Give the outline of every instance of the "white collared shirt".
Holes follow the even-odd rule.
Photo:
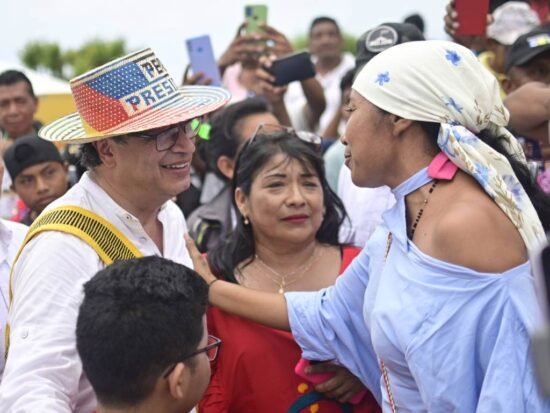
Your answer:
[[[22,224],[0,219],[0,382],[4,369],[5,360],[2,356],[5,351],[5,342],[4,338],[6,321],[7,319],[9,299],[9,281],[11,266],[29,228]]]
[[[383,213],[395,204],[395,197],[388,186],[373,188],[358,187],[352,182],[350,169],[344,164],[340,170],[337,193],[344,205],[349,218],[341,225],[339,238],[342,243],[348,243],[363,248],[382,220]]]
[[[38,235],[29,242],[15,266],[12,283],[14,297],[8,318],[11,327],[9,355],[6,364],[3,381],[0,386],[0,412],[66,412],[89,413],[96,409],[96,399],[91,386],[84,374],[76,348],[75,326],[80,304],[83,298],[83,284],[105,266],[101,259],[89,245],[74,236],[59,232],[48,231]],[[91,210],[111,222],[145,255],[159,255],[192,268],[192,262],[185,245],[183,236],[187,229],[183,214],[173,202],[168,202],[159,210],[158,217],[163,226],[163,255],[147,234],[138,219],[119,206],[86,174],[66,194],[48,206],[47,210],[63,205],[75,205]]]
[[[344,75],[351,69],[355,67],[355,61],[353,56],[349,53],[343,53],[341,62],[338,66],[323,75],[318,74],[316,77],[323,89],[326,103],[326,107],[320,118],[316,131],[319,135],[323,133],[334,116],[335,112],[341,107],[341,95],[340,82]],[[288,85],[288,89],[284,97],[285,104],[293,127],[298,130],[311,130],[304,112],[304,108],[307,104],[307,100],[304,94],[300,82],[293,82]]]

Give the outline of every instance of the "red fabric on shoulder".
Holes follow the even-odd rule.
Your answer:
[[[361,252],[361,248],[353,246],[343,246],[342,249],[342,259],[340,271],[341,275],[345,270],[351,263],[356,256]]]

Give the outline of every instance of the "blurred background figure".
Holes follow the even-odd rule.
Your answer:
[[[532,30],[541,23],[537,14],[527,3],[520,1],[509,1],[498,7],[492,14],[493,22],[487,26],[486,50],[482,52],[479,56],[481,63],[490,70],[500,83],[501,87],[502,97],[506,94],[502,84],[506,78],[505,71],[505,60],[507,52],[518,37]]]
[[[508,95],[504,102],[510,113],[509,127],[518,137],[524,148],[527,157],[536,164],[540,164],[540,169],[544,169],[543,160],[550,159],[549,130],[550,110],[550,90],[548,86],[550,82],[550,28],[542,26],[518,38],[512,46],[506,58],[505,67],[507,77],[503,84]],[[534,170],[535,175],[540,171]]]
[[[41,125],[33,120],[37,109],[38,101],[35,95],[31,82],[24,73],[14,70],[8,70],[0,74],[0,131],[3,140],[7,140],[11,142],[19,137],[24,136],[37,131]],[[2,155],[5,149],[3,144]]]
[[[306,96],[299,87],[298,83],[291,83],[285,99],[293,127],[300,130],[309,130],[324,133],[335,113],[339,111],[341,100],[340,82],[346,73],[354,67],[354,56],[344,50],[344,41],[340,27],[334,18],[323,16],[314,19],[310,26],[308,34],[308,48],[314,62],[317,74],[316,79],[321,84],[326,103],[326,107],[319,118],[306,110]],[[330,139],[335,136],[325,136]]]
[[[24,209],[16,214],[12,219],[27,225],[31,225],[40,213],[53,201],[65,194],[69,187],[68,166],[63,160],[56,146],[52,143],[40,138],[35,134],[17,139],[7,150],[4,156],[4,161],[12,181],[12,189],[19,197],[23,204]]]
[[[423,17],[419,14],[417,12],[406,17],[403,21],[403,23],[408,23],[413,25],[416,26],[419,31],[424,35],[425,25]]]
[[[12,264],[22,244],[28,230],[28,226],[6,220],[0,218],[0,273],[7,275],[0,278],[0,335],[4,336],[7,319],[9,303],[9,275],[11,271]],[[0,356],[0,383],[1,381],[5,365],[5,358]],[[4,162],[0,158],[0,182],[4,173]],[[1,354],[5,354],[5,341],[0,339],[0,350]]]

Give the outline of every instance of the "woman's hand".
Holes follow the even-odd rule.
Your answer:
[[[184,236],[187,249],[193,262],[194,269],[205,281],[209,285],[217,279],[212,273],[206,259],[206,257],[201,254],[197,248],[192,238],[191,238],[187,232]]]
[[[349,402],[357,393],[365,388],[361,381],[344,367],[328,362],[311,365],[306,369],[306,374],[323,373],[331,372],[336,374],[331,378],[323,383],[318,384],[314,387],[316,391],[321,393],[330,398],[338,400],[341,403]]]

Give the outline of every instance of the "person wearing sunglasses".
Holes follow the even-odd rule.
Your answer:
[[[466,48],[452,42],[431,40],[398,44],[374,56],[356,76],[347,110],[351,114],[342,140],[353,183],[366,187],[390,186],[397,204],[383,214],[383,220],[362,250],[334,285],[317,292],[288,292],[283,295],[255,290],[253,285],[240,286],[216,278],[196,250],[192,252],[196,270],[210,283],[209,302],[229,313],[273,327],[291,331],[308,360],[333,360],[354,372],[382,404],[384,413],[426,412],[549,412],[550,405],[537,386],[530,336],[544,320],[528,255],[547,242],[545,231],[550,230],[550,199],[532,180],[522,148],[506,127],[510,115],[502,103],[498,82]],[[322,271],[311,267],[307,274],[313,278]]]
[[[97,413],[138,413],[142,412],[181,413],[189,412],[198,402],[210,379],[210,364],[216,360],[221,342],[218,338],[208,335],[205,316],[207,305],[207,285],[194,271],[180,264],[155,256],[116,262],[99,272],[84,285],[84,298],[79,310],[76,327],[76,345],[83,369],[91,384],[98,400]]]
[[[341,203],[326,181],[320,149],[320,138],[312,133],[295,131],[285,126],[260,124],[252,137],[244,144],[236,160],[231,188],[236,216],[236,227],[227,239],[209,252],[208,259],[213,271],[223,280],[265,292],[271,292],[281,295],[289,291],[315,291],[334,284],[338,276],[358,253],[359,249],[342,245],[338,241],[339,227],[347,215]],[[301,351],[291,335],[236,317],[217,308],[208,310],[209,332],[221,338],[224,343],[223,351],[213,369],[212,381],[199,405],[200,413],[300,412],[307,408],[324,412],[379,412],[378,405],[369,394],[355,406],[347,403],[365,388],[348,370],[331,363],[322,363],[314,367],[320,371],[328,372],[332,379],[324,378],[321,383],[310,381],[294,372],[301,357]]]
[[[82,367],[75,346],[75,328],[77,312],[82,299],[82,285],[101,269],[115,261],[153,255],[160,256],[193,267],[183,239],[187,226],[183,214],[172,200],[190,186],[190,164],[203,117],[226,104],[231,96],[225,89],[206,86],[184,86],[179,88],[151,49],[144,49],[115,60],[70,81],[78,112],[61,118],[42,128],[38,133],[41,139],[69,144],[81,144],[81,161],[88,169],[76,184],[62,196],[47,206],[33,223],[26,241],[13,267],[10,286],[9,341],[7,360],[0,391],[0,412],[24,411],[88,413],[96,408],[96,398]]]

